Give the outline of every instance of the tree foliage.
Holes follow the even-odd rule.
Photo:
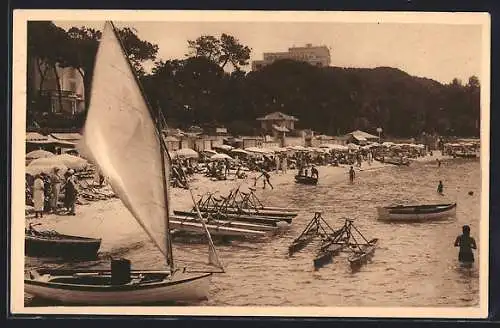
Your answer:
[[[225,125],[233,135],[258,133],[258,117],[274,111],[281,111],[299,118],[297,128],[309,128],[319,133],[338,135],[357,129],[375,133],[380,126],[386,135],[409,137],[432,133],[444,135],[478,136],[480,117],[480,85],[478,77],[471,76],[465,84],[456,78],[447,85],[430,79],[415,77],[395,68],[381,67],[372,69],[329,67],[316,67],[303,62],[288,60],[278,60],[258,71],[245,73],[241,68],[249,63],[250,49],[231,36],[223,33],[221,37],[205,36],[187,42],[191,55],[184,59],[156,61],[150,74],[146,74],[142,66],[144,61],[156,59],[158,46],[138,38],[133,30],[126,28],[119,32],[131,62],[138,72],[150,104],[163,111],[169,125],[181,128],[187,128],[192,125],[205,126]],[[78,69],[84,78],[86,91],[90,90],[91,74],[101,32],[83,27],[69,29],[65,39],[59,28],[50,23],[42,22],[29,26],[28,39],[28,50],[31,55],[45,61],[56,61]],[[231,72],[224,69],[229,65],[237,68]]]
[[[238,71],[249,64],[251,49],[247,46],[242,45],[239,40],[232,36],[224,33],[222,33],[219,39],[213,36],[206,36],[208,35],[201,36],[195,40],[188,40],[188,47],[189,51],[188,56],[199,57],[203,57],[219,65],[223,70],[227,64],[231,64],[233,68]]]
[[[67,31],[57,26],[53,23],[49,21],[30,21],[28,24],[28,57],[34,59],[39,66],[39,74],[42,80],[38,89],[42,90],[43,79],[49,68],[52,69],[57,64],[61,67],[72,67],[78,70],[83,80],[85,93],[84,97],[85,101],[85,108],[88,108],[90,98],[90,94],[94,63],[99,41],[102,35],[101,31],[86,27],[72,27]],[[134,30],[126,27],[122,29],[118,29],[118,33],[126,51],[128,57],[134,68],[139,75],[144,75],[145,71],[142,65],[145,61],[150,60],[155,61],[159,46],[140,39]],[[28,92],[30,100],[35,96]]]

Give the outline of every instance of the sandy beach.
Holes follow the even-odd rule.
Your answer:
[[[129,211],[123,210],[124,206],[118,198],[112,198],[107,200],[88,201],[85,205],[77,205],[76,216],[72,216],[52,214],[47,214],[42,218],[35,219],[32,214],[26,216],[28,223],[41,223],[37,228],[54,230],[64,234],[72,234],[103,239],[100,251],[105,252],[113,248],[127,245],[130,236],[136,236],[139,228]],[[209,192],[221,195],[227,195],[233,189],[240,187],[243,192],[254,185],[254,179],[261,174],[256,172],[248,172],[246,179],[234,179],[234,172],[232,172],[228,180],[214,181],[201,174],[194,174],[190,180],[191,190],[196,201],[202,196]],[[171,210],[191,210],[193,203],[189,190],[178,188],[170,188]],[[349,165],[342,165],[338,166],[318,166],[320,180],[325,177],[330,181],[338,181],[348,178]],[[297,170],[289,170],[285,173],[272,171],[270,181],[278,193],[281,185],[293,181]],[[370,165],[366,162],[362,163],[361,167],[354,166],[358,176],[362,176],[364,172],[382,169],[393,165],[374,161]],[[450,156],[443,156],[440,152],[436,152],[431,156],[421,157],[412,161],[425,162],[430,162],[438,160],[444,161],[450,159]],[[112,231],[115,225],[120,225],[120,235],[102,234],[103,231],[107,232]],[[256,186],[257,197],[262,191],[263,180],[259,179]],[[271,204],[276,207],[284,204]],[[142,234],[146,240],[146,235]]]

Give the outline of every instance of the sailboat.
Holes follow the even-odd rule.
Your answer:
[[[98,305],[135,305],[147,303],[192,301],[207,298],[212,274],[224,271],[209,232],[200,217],[200,222],[205,228],[209,249],[209,263],[220,271],[191,271],[187,268],[176,267],[173,256],[169,220],[170,213],[169,204],[168,176],[170,167],[170,159],[155,114],[147,100],[112,22],[106,21],[96,56],[89,109],[84,129],[83,145],[85,154],[95,163],[107,178],[115,193],[166,259],[168,270],[131,270],[131,263],[126,259],[111,260],[111,270],[62,270],[38,269],[25,272],[25,292],[37,297],[69,304]]]

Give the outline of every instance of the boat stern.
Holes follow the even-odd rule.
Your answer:
[[[389,210],[387,208],[381,207],[377,207],[378,220],[387,220],[389,217]]]

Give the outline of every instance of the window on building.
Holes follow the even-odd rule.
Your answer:
[[[72,100],[71,103],[71,109],[72,115],[75,115],[77,111],[76,101],[74,100]]]
[[[69,78],[73,78],[72,79],[76,78],[76,69],[70,68],[69,71]]]
[[[74,81],[70,81],[69,84],[69,90],[75,93],[76,93],[77,89],[76,82]]]

